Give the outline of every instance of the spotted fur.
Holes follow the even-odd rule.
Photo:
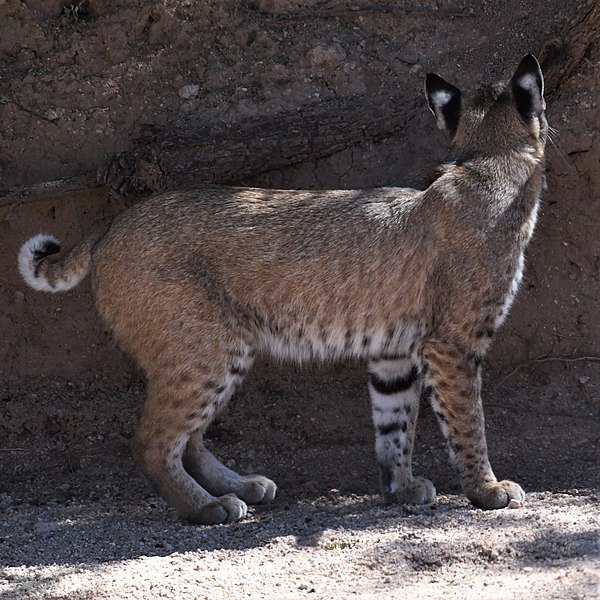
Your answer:
[[[412,451],[420,399],[432,403],[466,494],[475,505],[496,509],[525,496],[518,484],[496,480],[488,460],[481,400],[481,361],[499,325],[504,322],[522,276],[524,250],[532,235],[542,186],[546,132],[541,73],[534,57],[526,56],[509,83],[483,87],[470,97],[436,75],[427,77],[429,105],[451,140],[452,160],[443,166],[436,181],[425,191],[402,188],[341,191],[294,191],[215,187],[163,193],[128,209],[105,230],[95,233],[58,261],[48,256],[59,247],[55,239],[39,235],[23,245],[18,264],[27,284],[44,291],[66,291],[91,271],[98,310],[122,345],[144,370],[148,384],[147,402],[132,444],[134,459],[162,496],[193,523],[232,522],[246,515],[246,503],[267,502],[276,495],[275,483],[260,475],[241,475],[226,467],[202,445],[203,433],[241,385],[258,352],[295,362],[356,358],[368,360],[369,386],[383,496],[387,502],[428,503],[436,496],[433,483],[412,473]]]

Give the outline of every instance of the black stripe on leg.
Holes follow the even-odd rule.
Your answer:
[[[396,432],[400,430],[400,424],[396,422],[395,422],[384,425],[379,425],[377,428],[380,435],[388,435],[392,433]]]
[[[392,361],[405,360],[412,356],[408,353],[399,353],[395,352],[393,353],[388,353],[378,354],[375,360],[378,361]]]
[[[397,422],[393,422],[388,424],[382,425],[377,426],[377,429],[380,435],[388,435],[395,432],[399,431],[406,432],[407,428],[407,421],[399,421]]]
[[[394,378],[389,380],[382,379],[376,373],[370,373],[370,381],[374,389],[378,392],[382,394],[388,395],[405,391],[413,385],[420,373],[417,366],[413,365],[412,369],[406,376]]]

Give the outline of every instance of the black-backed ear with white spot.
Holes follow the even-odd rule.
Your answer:
[[[536,58],[532,55],[528,54],[521,61],[511,81],[512,94],[517,108],[522,117],[527,121],[531,120],[534,116],[539,116],[545,109],[545,102],[543,97],[544,89],[544,82],[542,72],[539,64]]]
[[[462,103],[462,94],[460,90],[437,75],[429,72],[426,77],[426,92],[429,106],[436,118],[439,129],[446,131],[451,137],[454,135],[460,119]]]

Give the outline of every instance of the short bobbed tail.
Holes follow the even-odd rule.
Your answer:
[[[18,257],[18,265],[19,271],[25,282],[35,290],[50,292],[65,292],[75,287],[89,273],[91,254],[91,245],[86,240],[76,247],[62,259],[52,262],[49,257],[59,252],[61,248],[60,243],[54,236],[47,234],[38,234],[24,243],[20,250]]]

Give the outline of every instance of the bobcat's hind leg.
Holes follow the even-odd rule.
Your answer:
[[[422,477],[414,477],[412,473],[412,453],[419,406],[421,385],[421,369],[417,360],[411,357],[388,357],[376,360],[371,360],[369,364],[369,388],[376,439],[376,454],[380,471],[382,491],[385,503],[423,504],[432,502],[436,493],[434,486],[430,481]]]
[[[243,332],[233,328],[225,315],[197,296],[185,296],[185,288],[177,288],[165,297],[180,298],[180,302],[153,303],[152,310],[136,310],[136,336],[125,337],[131,329],[123,329],[122,337],[146,373],[148,384],[148,396],[140,423],[132,442],[133,455],[140,468],[164,499],[181,513],[185,518],[194,523],[213,524],[235,521],[246,516],[247,506],[243,500],[230,493],[215,495],[201,485],[184,467],[184,454],[192,436],[203,433],[217,414],[222,410],[252,362],[250,347]],[[156,323],[169,325],[158,328]]]
[[[162,497],[190,522],[204,524],[230,523],[246,516],[247,507],[244,501],[231,494],[216,497],[200,485],[183,467],[183,454],[191,436],[198,429],[205,429],[217,409],[220,399],[215,390],[209,393],[203,388],[208,387],[206,382],[196,382],[200,385],[185,394],[181,386],[165,385],[151,379],[148,383],[148,396],[142,417],[131,444],[132,454],[139,467]]]
[[[275,483],[266,477],[259,475],[241,475],[222,464],[203,444],[204,429],[199,429],[190,436],[184,455],[184,466],[194,479],[213,494],[218,496],[232,493],[247,503],[252,504],[273,501],[277,489]],[[224,398],[229,399],[252,364],[251,351],[247,349],[235,356],[225,379],[219,387]]]
[[[276,484],[266,477],[259,475],[241,475],[224,465],[203,445],[201,432],[196,432],[191,436],[186,449],[184,463],[187,471],[203,486],[215,495],[221,495],[232,493],[249,504],[255,504],[272,501],[276,493]]]

